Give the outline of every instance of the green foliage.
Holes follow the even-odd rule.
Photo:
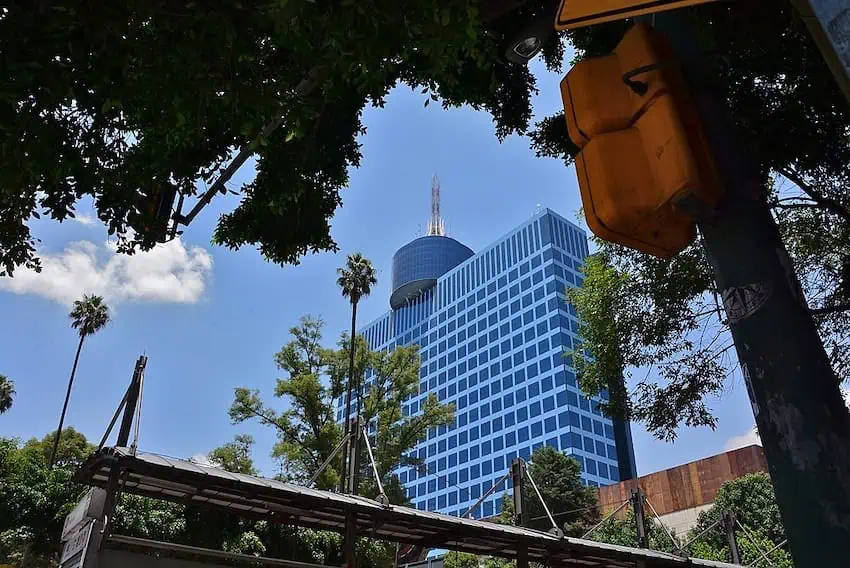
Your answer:
[[[583,269],[585,279],[582,287],[569,289],[568,296],[580,316],[579,332],[583,339],[582,348],[571,353],[582,390],[595,396],[603,389],[609,389],[611,402],[601,405],[607,414],[645,421],[648,430],[656,436],[669,440],[674,439],[679,424],[714,426],[715,420],[703,401],[705,395],[719,392],[729,368],[728,353],[732,346],[731,339],[724,335],[722,326],[715,323],[720,312],[714,295],[706,292],[713,284],[709,267],[700,248],[692,246],[670,260],[664,260],[596,240],[601,250],[588,259]],[[630,378],[632,369],[652,369],[637,385],[630,401],[627,396],[621,378]]]
[[[276,380],[275,395],[288,401],[286,411],[278,412],[263,402],[258,391],[237,387],[229,415],[236,424],[253,418],[276,429],[279,436],[271,454],[283,462],[286,479],[303,484],[309,480],[343,438],[342,427],[335,421],[334,400],[343,394],[343,387],[349,374],[350,339],[344,333],[336,350],[322,348],[321,320],[305,316],[299,325],[290,329],[292,339],[275,356],[275,363],[288,377]],[[402,487],[392,472],[398,465],[418,465],[418,461],[405,456],[431,428],[450,422],[455,414],[452,407],[441,404],[434,395],[423,405],[421,415],[403,416],[402,403],[407,396],[417,392],[420,363],[417,346],[401,347],[389,353],[371,352],[363,336],[357,336],[355,343],[354,372],[356,390],[362,393],[361,421],[374,426],[374,433],[370,435],[379,474],[392,503],[406,502]],[[377,494],[364,444],[361,460],[362,494],[373,496]],[[315,482],[317,488],[334,489],[339,483],[338,463],[331,462]],[[367,368],[374,371],[374,379],[367,388],[361,388]]]
[[[69,427],[60,445],[56,467],[48,467],[48,459],[56,433],[46,436],[40,440],[33,439],[22,445],[16,439],[0,438],[0,563],[26,563],[35,566],[46,566],[56,562],[59,549],[59,539],[65,516],[70,512],[84,489],[71,481],[73,471],[92,449],[83,436]]]
[[[698,243],[667,261],[595,239],[599,251],[585,262],[583,287],[569,290],[568,295],[580,316],[580,332],[584,340],[582,350],[572,353],[583,391],[593,394],[607,387],[611,392],[611,402],[606,409],[613,416],[627,416],[645,422],[648,430],[661,439],[674,439],[678,425],[714,427],[715,421],[704,397],[721,393],[737,362],[709,262]],[[839,381],[850,378],[850,230],[850,197],[845,188],[850,178],[846,173],[832,176],[821,173],[808,176],[786,167],[771,185],[770,203],[803,291]],[[628,398],[620,385],[621,377],[631,378],[636,368],[643,378],[637,380],[632,397]]]
[[[13,381],[4,375],[0,375],[0,414],[7,412],[11,407],[15,393]]]
[[[697,40],[704,52],[722,54],[724,65],[709,65],[715,89],[728,106],[738,136],[764,186],[763,198],[770,204],[834,368],[841,380],[850,376],[850,232],[850,197],[846,191],[850,158],[850,111],[806,28],[790,4],[777,6],[767,0],[757,0],[734,6],[716,2],[685,13],[695,26]],[[712,266],[697,243],[670,260],[661,260],[595,239],[599,254],[586,265],[584,287],[571,290],[569,295],[580,316],[584,345],[573,354],[583,389],[591,395],[607,387],[611,392],[608,414],[645,422],[648,430],[660,439],[673,440],[680,425],[715,427],[715,417],[704,399],[721,393],[737,362],[714,281]],[[537,154],[570,160],[577,150],[568,140],[561,114],[541,121],[532,137]],[[602,55],[615,45],[628,23],[620,22],[578,30],[570,36],[579,57]],[[633,371],[640,374],[630,398],[622,387],[621,378],[631,379]],[[790,134],[795,142],[790,147],[784,141]]]
[[[73,308],[69,315],[72,321],[72,328],[77,330],[81,338],[94,334],[107,325],[110,320],[109,308],[105,303],[102,297],[95,295],[84,295],[82,299],[74,301]]]
[[[742,565],[749,566],[760,560],[762,566],[770,566],[774,568],[794,568],[793,560],[786,548],[779,548],[767,555],[770,560],[769,564],[763,560],[762,554],[767,554],[775,544],[758,531],[754,531],[749,535],[739,531],[736,538]],[[720,545],[713,543],[698,541],[688,548],[690,556],[709,560],[725,562],[731,562],[731,554],[727,544]]]
[[[451,551],[443,557],[443,562],[444,568],[479,568],[480,564],[479,556],[474,554]]]
[[[746,475],[727,482],[719,489],[711,508],[700,513],[697,523],[688,535],[690,540],[706,530],[704,535],[687,548],[692,556],[711,560],[730,561],[731,557],[725,533],[720,527],[710,528],[719,519],[723,511],[734,513],[736,519],[745,529],[736,528],[736,539],[743,564],[749,566],[761,558],[761,553],[766,553],[775,546],[785,541],[785,532],[781,521],[770,478],[766,473],[760,472]],[[772,564],[780,568],[794,568],[789,552],[786,547],[777,549],[769,555]]]
[[[121,494],[116,507],[114,528],[116,533],[136,537],[169,542],[180,542],[187,529],[187,520],[185,516],[186,507],[182,505],[135,495]]]
[[[597,497],[594,489],[583,485],[581,481],[581,467],[578,461],[549,446],[543,446],[533,453],[529,467],[529,471],[538,485],[544,501],[558,524],[564,531],[567,536],[580,536],[599,520]],[[545,531],[551,528],[551,524],[530,483],[526,482],[527,488],[525,498],[528,511],[529,527]]]
[[[210,461],[227,471],[249,475],[257,475],[258,471],[254,467],[250,454],[254,441],[253,437],[249,435],[244,434],[234,436],[234,440],[223,445],[215,449],[209,453],[208,457]]]
[[[322,382],[329,352],[321,346],[323,321],[306,316],[302,318],[300,325],[289,329],[293,339],[274,356],[277,368],[289,374],[288,378],[278,379],[275,389],[275,396],[287,399],[291,402],[287,410],[279,413],[262,402],[259,392],[241,388],[235,389],[234,401],[229,412],[232,422],[239,423],[251,419],[257,419],[263,424],[274,427],[278,433],[278,440],[271,454],[282,461],[288,479],[305,484],[337,445],[342,436],[341,427],[335,422],[332,404],[333,398],[338,395],[339,381],[333,381],[330,390]],[[329,489],[339,482],[338,473],[331,464],[317,481],[317,488]]]
[[[763,175],[789,167],[810,174],[819,171],[836,176],[845,169],[850,155],[846,137],[850,116],[846,102],[805,25],[790,4],[778,5],[770,0],[754,0],[740,5],[714,3],[684,12],[692,21],[701,50],[706,53],[706,63],[717,62],[722,56],[722,65],[712,65],[714,83],[719,95],[727,104],[740,140]],[[579,58],[608,54],[618,42],[630,22],[624,21],[575,30],[568,36]],[[577,149],[565,135],[563,117],[561,113],[539,123],[532,136],[533,146],[539,155],[560,158],[569,162]],[[789,136],[793,136],[794,144],[785,144]]]
[[[151,247],[155,241],[144,203],[166,184],[191,197],[227,163],[231,148],[251,145],[257,156],[257,176],[240,190],[241,204],[220,218],[214,241],[231,248],[253,243],[273,262],[294,262],[307,251],[336,249],[327,222],[340,202],[339,190],[347,184],[349,168],[360,164],[361,111],[367,103],[382,106],[389,90],[400,82],[424,91],[426,102],[435,99],[447,106],[468,104],[492,113],[498,137],[526,130],[535,80],[525,67],[508,64],[502,56],[505,40],[547,6],[543,0],[534,0],[517,11],[497,19],[480,12],[476,1],[363,2],[263,1],[248,4],[231,0],[204,7],[191,2],[167,6],[138,0],[112,5],[93,16],[69,0],[38,10],[10,5],[0,22],[0,37],[5,65],[0,85],[0,189],[0,265],[7,274],[20,265],[36,266],[35,243],[28,226],[29,218],[43,214],[60,221],[72,216],[76,201],[86,195],[94,198],[99,217],[118,238],[121,251]],[[553,41],[544,52],[550,66],[559,66],[564,47]],[[317,85],[309,94],[295,95],[296,86],[310,75]],[[264,126],[280,120],[284,125],[261,136]]]
[[[720,518],[721,512],[726,511],[734,513],[738,521],[750,530],[754,530],[776,544],[785,539],[785,533],[769,476],[765,473],[760,472],[743,476],[737,479],[726,482],[718,491],[712,508],[699,514],[698,523],[693,530],[697,533],[705,529]],[[717,530],[707,535],[704,539],[718,548],[726,544],[722,531]]]
[[[616,515],[594,531],[588,538],[593,541],[630,547],[637,547],[637,536],[634,512],[630,508],[624,515]],[[679,543],[674,544],[664,529],[656,519],[648,517],[645,520],[650,549],[660,551],[673,553]]]
[[[343,297],[350,299],[352,304],[356,304],[363,298],[367,297],[371,291],[371,287],[377,283],[376,272],[371,262],[359,253],[355,253],[347,257],[345,267],[337,269],[338,276],[337,283],[341,290]]]
[[[94,446],[88,442],[85,436],[77,431],[72,427],[67,427],[62,433],[54,462],[56,466],[72,471],[79,467],[94,450]],[[20,450],[22,454],[35,463],[47,465],[56,437],[55,431],[40,439],[32,438],[26,442]]]

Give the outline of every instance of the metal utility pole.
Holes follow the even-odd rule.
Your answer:
[[[698,220],[703,246],[713,268],[760,435],[796,568],[816,568],[844,565],[850,529],[850,416],[839,391],[839,385],[767,203],[768,190],[738,144],[723,99],[715,93],[705,64],[686,64],[684,69],[727,196],[715,213]],[[657,14],[650,20],[657,29],[667,33],[681,62],[700,56],[688,19],[674,12]]]

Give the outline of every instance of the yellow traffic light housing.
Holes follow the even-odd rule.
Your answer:
[[[662,257],[670,257],[689,245],[696,237],[694,219],[679,206],[687,201],[689,212],[695,208],[713,208],[721,194],[711,155],[696,112],[688,98],[681,72],[672,64],[674,54],[663,36],[646,24],[637,24],[627,32],[612,55],[583,60],[570,71],[561,84],[569,136],[581,150],[575,160],[584,209],[589,227],[600,238]]]

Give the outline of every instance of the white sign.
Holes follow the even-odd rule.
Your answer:
[[[99,518],[102,514],[105,500],[105,490],[97,488],[92,488],[85,494],[65,520],[63,528],[61,540],[64,541],[82,524],[89,519]]]
[[[60,568],[70,568],[70,566],[82,566],[85,559],[86,552],[89,544],[93,526],[94,526],[94,520],[90,520],[89,522],[78,527],[69,537],[65,543],[62,552],[60,563]],[[73,558],[79,554],[79,559],[66,567],[65,563]]]

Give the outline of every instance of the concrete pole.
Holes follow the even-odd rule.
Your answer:
[[[727,195],[714,215],[698,220],[705,252],[713,267],[717,288],[720,292],[756,421],[796,568],[816,568],[845,565],[850,532],[850,415],[841,396],[838,377],[834,373],[767,202],[768,190],[738,144],[724,100],[713,91],[713,81],[704,63],[683,66]],[[700,53],[688,20],[678,11],[657,14],[651,19],[656,28],[667,33],[680,60],[691,60]]]

